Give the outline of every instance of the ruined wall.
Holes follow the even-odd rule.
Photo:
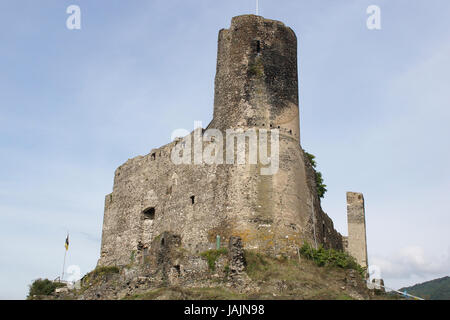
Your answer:
[[[361,193],[347,192],[347,209],[348,227],[347,250],[357,261],[362,267],[367,268],[368,264],[366,233],[365,211],[364,204],[364,198]]]
[[[150,242],[165,231],[169,231],[182,237],[183,246],[194,252],[206,251],[209,241],[207,231],[215,227],[225,204],[224,182],[217,177],[217,166],[174,165],[170,158],[170,152],[177,142],[173,142],[158,149],[152,150],[150,154],[131,159],[117,169],[115,174],[113,192],[106,196],[102,240],[100,264],[129,264],[132,257],[137,258],[150,249]],[[154,207],[154,216],[145,213]]]
[[[322,210],[320,203],[320,198],[317,193],[316,176],[316,171],[303,151],[303,160],[305,164],[306,172],[306,180],[311,196],[311,202],[314,203],[312,217],[309,222],[309,229],[312,229],[314,243],[318,245],[322,245],[326,248],[331,248],[340,250],[344,250],[344,237],[334,229],[334,224],[330,217]]]
[[[224,138],[226,129],[235,128],[261,130],[275,128],[280,130],[280,146],[279,169],[274,175],[261,175],[262,164],[192,164],[174,165],[170,156],[172,150],[180,141],[173,142],[158,149],[152,150],[150,154],[130,159],[116,170],[113,192],[106,196],[100,265],[127,264],[134,258],[145,255],[155,238],[167,231],[180,236],[182,246],[191,252],[197,253],[214,247],[217,234],[226,240],[233,236],[239,236],[245,248],[261,249],[270,252],[294,252],[305,241],[335,248],[342,249],[342,236],[336,231],[330,218],[322,211],[316,190],[314,170],[306,158],[300,145],[299,122],[297,60],[297,41],[293,31],[282,23],[252,15],[246,15],[233,18],[230,29],[221,30],[219,34],[218,55],[215,88],[214,117],[208,127],[222,130]],[[189,135],[203,134],[203,129]],[[203,146],[209,145],[205,140]]]

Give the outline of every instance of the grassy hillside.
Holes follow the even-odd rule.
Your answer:
[[[193,273],[178,274],[175,269],[170,273],[160,268],[151,269],[145,264],[131,264],[122,268],[114,267],[98,267],[84,277],[76,289],[54,292],[44,297],[36,295],[35,299],[79,299],[83,300],[100,299],[130,299],[143,300],[190,299],[203,300],[232,299],[271,300],[281,299],[290,300],[296,299],[317,300],[346,300],[397,299],[398,297],[368,290],[364,277],[365,271],[346,253],[324,248],[315,249],[306,243],[295,256],[281,255],[272,255],[256,250],[242,250],[243,265],[240,272],[230,268],[231,259],[224,250],[210,250],[197,256],[187,255],[182,262],[194,258],[203,263],[205,268],[198,267],[198,277]]]
[[[363,280],[357,271],[333,266],[318,266],[316,262],[305,258],[300,262],[296,259],[287,259],[270,257],[260,253],[246,250],[245,254],[247,262],[246,271],[250,279],[244,292],[239,292],[227,285],[218,281],[215,286],[190,288],[184,287],[167,287],[153,289],[145,292],[125,297],[123,299],[149,300],[182,299],[215,300],[240,299],[265,300],[280,299],[287,300],[296,299],[319,300],[341,300],[370,299]]]
[[[438,300],[450,300],[450,277],[444,277],[437,279],[433,280],[400,289],[403,293],[406,289],[407,293],[421,297],[425,299]]]
[[[200,280],[175,284],[154,284],[155,275],[139,276],[141,271],[138,266],[119,270],[112,267],[99,267],[84,277],[79,289],[60,294],[52,294],[54,299],[120,299],[143,300],[189,299],[202,300],[224,300],[231,299],[274,300],[278,299],[337,300],[390,299],[386,295],[370,293],[358,267],[351,264],[353,261],[345,256],[330,250],[308,250],[304,247],[300,257],[271,256],[261,252],[250,250],[244,252],[246,263],[245,272],[233,279],[228,272],[222,272],[219,264],[215,264],[215,268],[209,268],[209,273]],[[211,261],[210,256],[204,258]],[[131,278],[126,278],[128,273]]]

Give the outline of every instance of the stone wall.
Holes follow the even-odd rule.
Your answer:
[[[347,192],[347,207],[348,227],[347,250],[357,261],[362,267],[367,268],[368,266],[367,244],[366,237],[366,224],[365,219],[364,198],[361,193]]]
[[[215,87],[214,118],[207,128],[220,130],[225,138],[225,131],[230,128],[253,129],[258,133],[264,129],[278,129],[280,133],[280,143],[279,171],[272,175],[261,175],[262,164],[193,164],[175,164],[170,160],[173,148],[185,143],[197,135],[203,137],[204,129],[197,129],[187,137],[153,150],[147,155],[131,159],[117,169],[115,174],[113,192],[106,196],[101,250],[100,265],[125,265],[146,255],[155,239],[165,232],[179,236],[181,246],[192,253],[198,253],[215,247],[215,239],[218,234],[223,240],[235,236],[241,237],[243,248],[258,249],[275,253],[297,253],[296,248],[306,241],[322,244],[327,247],[342,249],[342,237],[334,228],[332,220],[322,211],[316,190],[314,170],[306,158],[300,145],[297,62],[297,41],[294,32],[282,23],[252,15],[246,15],[233,18],[230,29],[221,30],[219,34],[218,54]],[[211,142],[203,141],[205,147]]]

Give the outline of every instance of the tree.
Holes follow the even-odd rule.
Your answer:
[[[53,294],[56,288],[62,287],[66,285],[65,284],[59,283],[54,282],[47,279],[36,279],[29,287],[29,293],[27,299],[33,299],[34,296],[49,295]]]

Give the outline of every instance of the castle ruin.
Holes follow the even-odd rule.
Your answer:
[[[367,242],[366,237],[366,226],[365,217],[364,198],[361,193],[347,192],[347,209],[348,229],[348,233],[346,249],[356,260],[363,268],[368,268]]]
[[[305,154],[300,143],[297,54],[297,39],[294,31],[280,22],[253,15],[245,15],[232,18],[230,28],[219,31],[213,119],[206,128],[198,128],[186,137],[177,139],[145,155],[130,159],[115,171],[113,191],[106,196],[101,248],[100,265],[127,265],[131,257],[138,259],[146,256],[156,242],[163,246],[167,232],[176,236],[176,243],[194,255],[217,246],[217,239],[221,239],[221,245],[226,247],[229,237],[240,237],[243,248],[263,250],[269,253],[295,253],[304,241],[340,250],[348,249],[362,265],[367,265],[364,214],[362,195],[349,194],[349,237],[345,238],[335,230],[333,222],[322,209],[316,188],[315,171]],[[226,135],[226,131],[262,133],[276,129],[279,139],[279,156],[276,173],[262,174],[266,164],[248,162],[228,165],[225,153],[215,153],[224,160],[216,163],[195,163],[196,150],[190,150],[188,156],[195,160],[188,163],[174,164],[172,155],[197,138],[202,140],[201,150],[207,150],[217,140],[207,135],[208,129],[216,129]],[[251,147],[250,137],[240,145],[234,146],[232,150]],[[236,138],[227,136],[228,140],[234,143]],[[224,148],[229,141],[219,141]],[[269,149],[276,147],[271,142]]]

